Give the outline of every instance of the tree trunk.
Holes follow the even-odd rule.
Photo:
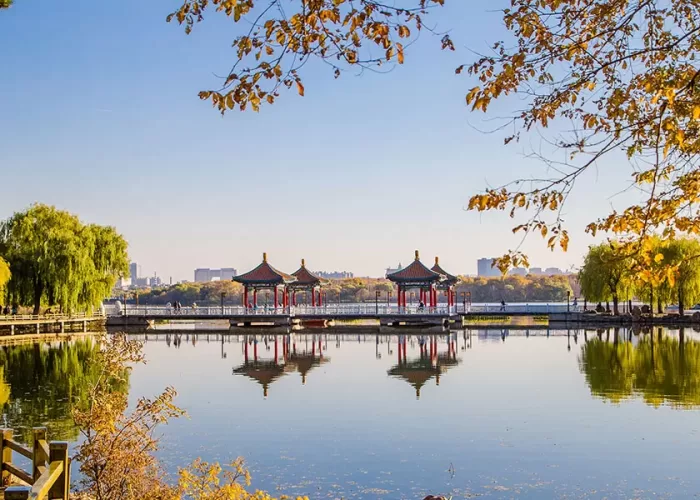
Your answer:
[[[680,316],[684,316],[684,299],[682,291],[679,286],[678,297],[678,308]]]
[[[619,301],[618,297],[615,293],[613,296],[613,311],[615,316],[619,315],[619,309],[618,307]]]
[[[34,306],[33,315],[39,315],[40,313],[41,302],[41,298],[43,294],[43,286],[41,278],[35,278],[34,283],[34,301],[33,299]]]
[[[650,286],[650,305],[649,303],[650,310],[650,314],[653,318],[654,312],[654,306],[653,308],[654,300],[654,291],[653,286]]]
[[[657,298],[657,313],[659,314],[663,314],[663,308],[661,300],[661,298]]]
[[[587,311],[587,300],[588,299],[584,298],[584,304],[583,311]]]
[[[610,305],[609,301],[606,301],[606,312],[609,313],[610,313]]]

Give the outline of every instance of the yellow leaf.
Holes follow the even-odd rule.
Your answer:
[[[304,96],[304,87],[300,81],[296,81],[297,85],[298,92],[300,96]]]
[[[404,61],[404,58],[403,45],[399,43],[396,43],[398,63],[403,65]]]
[[[698,105],[693,108],[693,119],[700,119],[700,105]]]
[[[657,253],[654,258],[655,263],[660,263],[664,258],[663,254],[659,253]]]

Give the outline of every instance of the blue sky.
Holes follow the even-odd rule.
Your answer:
[[[510,233],[513,222],[504,214],[481,215],[463,210],[469,196],[485,187],[542,171],[542,165],[523,156],[540,142],[535,135],[519,145],[504,147],[502,135],[477,131],[490,126],[488,119],[506,114],[511,103],[499,103],[488,117],[470,113],[463,98],[474,82],[453,72],[457,65],[474,60],[473,50],[485,50],[495,40],[506,36],[494,0],[450,0],[431,17],[439,30],[450,30],[458,51],[450,53],[439,51],[439,39],[425,34],[406,51],[406,63],[387,74],[345,74],[336,81],[327,66],[311,63],[304,68],[305,98],[288,91],[276,104],[257,113],[230,113],[223,117],[196,96],[199,90],[213,87],[233,61],[230,43],[240,28],[220,15],[212,15],[188,37],[177,25],[165,23],[165,16],[179,5],[177,0],[37,2],[16,0],[14,7],[0,14],[0,203],[0,219],[35,202],[49,203],[78,214],[85,221],[114,225],[129,241],[130,254],[146,274],[192,280],[195,267],[236,267],[241,272],[257,264],[264,250],[278,268],[293,272],[302,256],[314,270],[350,270],[359,275],[379,276],[387,266],[409,261],[417,248],[429,262],[438,254],[445,268],[454,273],[475,273],[478,257],[500,255],[521,240]],[[551,252],[535,237],[524,245],[533,265],[569,267],[577,264],[592,239],[581,231],[586,223],[622,204],[618,193],[628,173],[625,166],[610,162],[587,174],[567,206],[566,219],[573,234],[569,253]]]

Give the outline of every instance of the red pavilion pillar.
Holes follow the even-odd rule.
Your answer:
[[[257,307],[257,287],[253,292],[253,306],[254,308]]]
[[[400,308],[402,305],[402,288],[399,284],[397,287],[397,306]]]
[[[292,305],[292,306],[296,306],[296,291],[293,290],[291,295]]]
[[[247,284],[245,287],[244,285],[243,302],[244,310],[247,310],[248,308],[248,289]]]
[[[322,296],[320,288],[318,291],[318,306],[321,307],[322,305]]]

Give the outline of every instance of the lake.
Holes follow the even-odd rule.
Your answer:
[[[170,384],[180,393],[176,401],[190,415],[163,427],[162,458],[170,472],[198,457],[225,462],[244,455],[253,473],[253,486],[275,492],[319,498],[418,499],[427,493],[451,495],[455,498],[630,497],[691,497],[700,495],[700,335],[690,330],[654,330],[652,334],[610,329],[597,331],[474,330],[429,337],[414,330],[406,335],[376,335],[357,328],[287,336],[222,336],[217,333],[135,335],[143,341],[148,364],[135,367],[130,379],[130,400],[155,395]],[[69,415],[71,399],[80,396],[93,341],[81,339],[70,342],[6,347],[1,352],[4,383],[0,388],[5,425],[22,431],[41,423],[49,426],[50,438],[76,439]]]

